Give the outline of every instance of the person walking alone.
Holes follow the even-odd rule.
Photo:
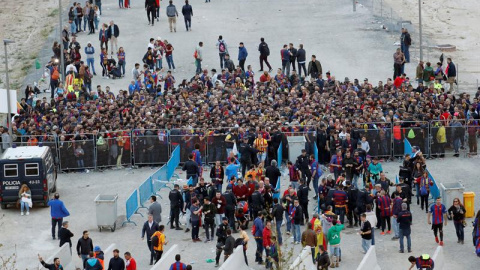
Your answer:
[[[93,252],[93,242],[91,238],[89,238],[89,232],[87,231],[83,231],[82,237],[78,240],[76,248],[78,257],[82,259],[82,263],[86,261],[88,258],[90,253]]]
[[[153,234],[157,231],[159,231],[159,224],[155,222],[152,214],[148,214],[148,219],[144,224],[142,230],[142,241],[144,238],[146,233],[147,245],[150,251],[150,265],[153,265],[153,260],[155,256],[155,253],[153,249],[152,242],[152,238]]]
[[[263,62],[265,62],[268,68],[270,73],[272,70],[272,68],[268,61],[268,56],[270,55],[270,51],[267,43],[265,42],[263,36],[261,39],[261,43],[259,44],[258,49],[260,53],[260,59],[259,57],[260,63],[260,70],[258,71],[263,71]]]
[[[176,17],[178,17],[178,13],[176,8],[174,4],[173,6],[173,1],[169,0],[169,4],[166,9],[166,13],[168,18],[170,31],[171,32],[172,32],[172,28],[175,33],[176,31]]]
[[[453,205],[448,209],[448,217],[453,220],[457,237],[458,241],[456,242],[459,243],[464,244],[464,233],[465,215],[466,211],[459,198],[455,198],[453,201]]]
[[[434,233],[436,243],[439,243],[440,246],[443,246],[443,225],[447,226],[447,220],[446,215],[447,211],[445,206],[441,203],[441,197],[437,197],[436,202],[436,203],[431,206],[428,215],[428,224],[432,224],[432,229]],[[439,240],[438,234],[439,233],[440,238]],[[430,220],[433,219],[433,222]]]
[[[63,202],[64,201],[59,200],[59,194],[55,193],[53,199],[48,202],[48,206],[50,206],[51,214],[51,231],[53,240],[55,240],[55,228],[57,225],[58,229],[58,235],[57,233],[58,237],[60,233],[60,229],[63,222],[63,218],[68,217],[70,214],[68,210],[66,208]]]
[[[406,237],[407,239],[407,247],[409,254],[411,251],[411,232],[412,216],[411,212],[407,210],[408,206],[407,203],[402,203],[401,208],[402,206],[402,211],[398,213],[396,221],[399,225],[399,240],[400,248],[399,252],[402,253],[404,252],[404,239],[402,238]]]
[[[182,15],[183,13],[186,29],[186,31],[191,31],[191,18],[193,15],[193,10],[191,5],[190,5],[188,0],[186,0],[185,3],[185,4],[182,8]]]
[[[227,45],[227,44],[223,38],[223,37],[224,36],[220,35],[216,44],[217,49],[218,49],[220,61],[220,65],[221,69],[223,69],[225,65],[225,57],[228,52]]]

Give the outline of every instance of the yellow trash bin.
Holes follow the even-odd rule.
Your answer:
[[[473,192],[464,192],[464,204],[466,211],[466,217],[468,218],[473,217],[475,216],[474,205],[474,201],[475,193]]]

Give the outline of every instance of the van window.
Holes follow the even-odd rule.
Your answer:
[[[38,163],[26,163],[25,166],[25,176],[38,176],[39,174],[39,167]]]
[[[4,177],[18,177],[18,165],[16,164],[5,164],[4,167]]]

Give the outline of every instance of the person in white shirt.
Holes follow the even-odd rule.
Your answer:
[[[155,40],[154,38],[150,38],[150,41],[147,46],[147,50],[148,48],[152,48],[153,51],[155,48],[155,44],[154,46]]]
[[[211,72],[212,72],[211,77],[212,84],[215,85],[216,82],[218,78],[216,73],[216,69],[212,69]]]
[[[369,142],[367,141],[365,136],[363,136],[361,142],[361,147],[368,155],[368,153],[370,149]]]

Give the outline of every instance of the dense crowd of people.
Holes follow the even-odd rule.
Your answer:
[[[194,54],[196,74],[180,81],[175,79],[174,46],[165,39],[150,37],[143,58],[133,65],[131,82],[116,94],[108,87],[92,86],[96,74],[93,63],[100,61],[103,78],[125,78],[126,52],[118,43],[121,28],[112,21],[100,25],[101,0],[86,1],[84,8],[77,2],[69,9],[69,24],[62,32],[62,44],[55,43],[52,48],[54,55],[47,65],[51,88],[50,98],[37,99],[38,89],[29,85],[11,122],[13,134],[9,137],[7,127],[0,127],[2,147],[5,151],[13,142],[34,145],[52,140],[59,148],[65,142],[93,140],[98,149],[109,139],[108,148],[117,148],[113,160],[108,153],[108,163],[121,168],[133,153],[139,163],[153,163],[154,145],[169,139],[175,144],[184,139],[181,156],[189,156],[183,167],[190,182],[181,188],[178,184],[170,193],[170,229],[180,230],[180,213],[186,216],[185,232],[191,231],[192,242],[200,242],[199,231],[204,227],[207,243],[216,241],[216,267],[223,252],[225,261],[237,246],[243,245],[245,261],[248,265],[246,251],[254,241],[256,246],[255,263],[278,269],[285,235],[293,235],[292,243],[312,247],[312,259],[320,270],[339,267],[342,257],[341,247],[342,231],[355,228],[360,230],[361,244],[364,254],[375,241],[375,231],[380,230],[379,236],[394,234],[392,240],[399,240],[399,252],[411,252],[412,197],[428,213],[427,222],[432,224],[435,240],[439,245],[444,246],[443,233],[449,217],[453,220],[459,244],[464,244],[465,208],[457,197],[448,209],[437,197],[435,204],[428,205],[429,192],[432,182],[426,171],[426,157],[443,156],[450,142],[457,156],[462,147],[468,147],[470,155],[476,155],[480,105],[480,90],[474,95],[454,92],[455,66],[451,58],[447,59],[447,70],[442,70],[443,58],[434,72],[430,62],[420,62],[414,78],[407,77],[402,68],[410,62],[408,47],[411,43],[408,31],[402,30],[402,45],[394,55],[394,77],[377,83],[346,78],[339,80],[321,65],[313,53],[308,62],[304,44],[288,44],[279,49],[283,66],[273,74],[268,60],[270,49],[264,38],[260,38],[260,70],[256,74],[251,64],[245,67],[248,53],[243,41],[239,43],[238,66],[227,50],[227,42],[219,35],[217,46],[221,71],[202,69],[203,43],[199,42]],[[142,228],[142,238],[146,237],[151,265],[161,259],[167,241],[161,219],[161,206],[152,195],[148,219]],[[281,176],[276,152],[282,142],[287,152],[285,135],[305,135],[305,148],[295,162],[287,162],[289,188],[280,190],[276,184]],[[88,231],[84,231],[77,245],[77,252],[84,262],[85,269],[103,269],[103,251],[88,238]],[[403,142],[406,138],[425,151],[425,156],[417,147],[414,154],[405,156],[398,184],[387,178],[379,159],[404,155]],[[69,213],[56,196],[52,202],[52,236],[55,240],[55,227],[59,226],[60,245],[71,242],[72,235],[63,219]],[[108,269],[136,270],[136,263],[129,251],[124,253],[125,262],[117,249]],[[88,27],[91,35],[98,29],[99,48],[90,42],[83,48],[86,59],[82,59],[81,45],[75,38]],[[137,141],[145,146],[137,156],[131,151],[130,136],[153,136],[155,141]],[[147,0],[145,6],[151,26],[159,15],[159,2]],[[429,256],[409,257],[411,265],[433,268],[434,261]],[[170,0],[167,10],[170,32],[176,32],[177,10]],[[206,160],[213,164],[207,178],[204,170],[205,146],[217,141],[218,145]],[[475,220],[473,240],[480,255],[480,210]],[[187,1],[182,10],[187,31],[191,29],[192,8]],[[83,150],[79,143],[71,149],[79,168],[83,168]],[[179,254],[171,269],[192,269],[191,265],[183,265]],[[38,258],[47,269],[59,269],[59,259],[50,266]],[[429,143],[428,125],[433,125],[433,144]],[[129,8],[129,1],[119,1],[119,8]],[[58,60],[63,52],[66,66],[60,66]],[[28,196],[28,187],[23,188],[19,198]],[[29,214],[28,205],[23,202],[21,210]],[[315,193],[313,208],[310,194]],[[264,62],[269,70],[262,70]],[[331,172],[327,178],[325,167]]]

